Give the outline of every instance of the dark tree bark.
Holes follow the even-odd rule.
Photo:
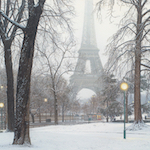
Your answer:
[[[10,131],[14,131],[14,84],[13,73],[12,62],[11,58],[12,60],[11,53],[11,47],[10,49],[12,41],[8,40],[10,41],[5,41],[4,44],[5,65],[6,69],[7,83],[7,130]]]
[[[55,125],[58,125],[58,102],[55,90],[53,93],[54,95],[54,114],[55,118],[54,116],[55,120]]]
[[[142,7],[141,0],[139,0],[139,7],[137,9],[137,25],[136,38],[135,55],[135,69],[134,86],[134,116],[135,114],[134,118],[134,122],[137,123],[142,122],[141,108],[141,104],[140,87],[140,79],[141,73],[140,75],[141,67],[140,69],[141,63],[141,46],[142,36],[143,32],[141,31],[142,25]]]
[[[64,122],[64,103],[63,101],[62,108],[62,122]]]
[[[14,139],[13,144],[23,145],[24,143],[31,144],[29,133],[29,107],[30,101],[29,97],[30,93],[30,87],[31,73],[33,60],[34,50],[34,45],[37,31],[38,23],[39,25],[39,20],[41,16],[43,9],[43,5],[44,7],[45,0],[39,0],[38,6],[37,4],[35,7],[34,3],[34,0],[28,0],[29,17],[26,28],[24,30],[23,28],[24,34],[24,38],[22,46],[19,64],[19,67],[17,81],[17,85],[16,104],[16,115],[15,122]]]
[[[108,116],[108,110],[109,112],[108,107],[108,98],[107,100],[107,110],[106,119],[107,123],[109,121]]]
[[[39,123],[41,123],[41,109],[39,105],[39,115],[38,113],[39,117]]]

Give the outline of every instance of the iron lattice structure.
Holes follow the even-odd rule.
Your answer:
[[[72,88],[75,95],[82,89],[85,88],[93,90],[96,94],[97,94],[102,91],[104,87],[103,78],[103,73],[104,73],[101,61],[99,55],[99,49],[97,48],[97,44],[96,40],[95,31],[94,19],[93,12],[93,0],[85,0],[85,4],[84,23],[83,28],[82,41],[81,46],[78,52],[79,54],[77,63],[75,69],[74,74],[71,76],[70,81],[70,85]],[[86,70],[86,63],[89,62],[90,62],[90,72],[87,73]]]

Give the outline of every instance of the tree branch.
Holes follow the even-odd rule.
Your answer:
[[[140,64],[143,66],[150,69],[150,66],[144,64]]]
[[[16,22],[19,23],[20,23],[20,22],[22,18],[23,13],[25,6],[25,0],[22,0],[22,3],[19,9],[18,14],[18,18]],[[11,40],[12,40],[16,37],[14,35],[16,34],[17,26],[15,26],[12,32],[10,38],[11,36]]]
[[[0,13],[3,17],[14,25],[23,30],[26,28],[15,21],[12,20],[0,10]]]

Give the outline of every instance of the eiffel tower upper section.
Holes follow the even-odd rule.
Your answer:
[[[78,52],[79,54],[77,63],[75,69],[74,73],[70,78],[70,86],[73,87],[73,93],[77,93],[83,88],[87,88],[92,90],[96,92],[94,93],[97,93],[102,90],[104,86],[103,81],[103,69],[101,61],[98,52],[99,54],[99,49],[97,48],[95,32],[94,20],[93,11],[93,0],[85,0],[85,4],[84,21],[83,30],[82,41],[81,46]],[[90,65],[90,71],[88,72],[86,72],[86,71]],[[89,66],[87,68],[87,62],[89,62]]]
[[[89,48],[89,50],[93,49],[98,50],[97,45],[95,31],[94,19],[93,12],[93,0],[85,0],[85,6],[84,19],[83,32],[82,37],[82,41],[80,50],[84,50],[84,49],[88,50]]]

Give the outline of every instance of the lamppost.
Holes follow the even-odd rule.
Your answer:
[[[125,108],[126,110],[125,105],[125,93],[128,89],[128,84],[125,82],[123,82],[122,84],[121,82],[120,89],[124,91],[124,139],[126,139],[126,135],[125,122],[125,117],[126,119],[125,115],[126,117],[125,112]]]
[[[95,113],[94,109],[95,101],[95,95],[92,95],[92,105],[93,109],[92,107],[93,111],[93,115]]]
[[[46,98],[45,97],[44,102],[47,103],[48,99]],[[46,111],[46,117],[45,117],[47,121],[47,109]]]
[[[3,128],[3,120],[2,111],[3,106],[4,108],[4,103],[0,103],[1,113],[1,131]]]

